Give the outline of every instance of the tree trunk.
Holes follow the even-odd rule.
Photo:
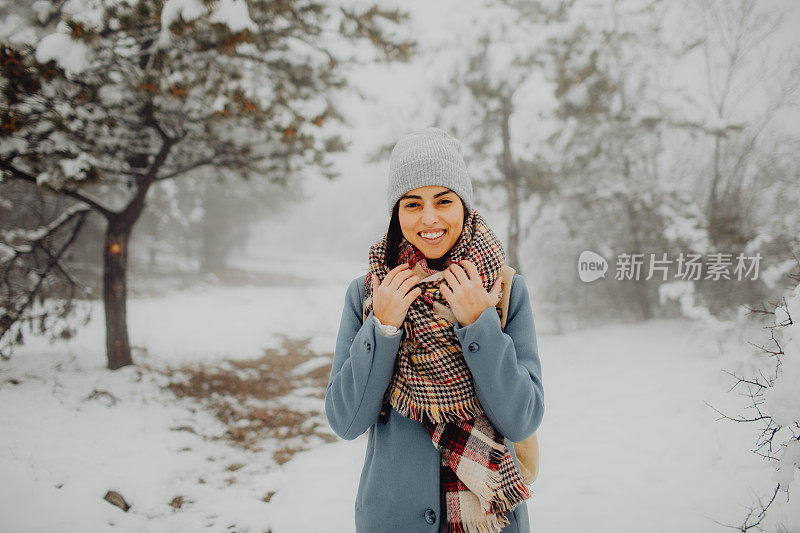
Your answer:
[[[127,247],[131,230],[131,226],[127,224],[120,224],[110,219],[106,233],[104,251],[104,268],[103,289],[106,323],[108,368],[114,370],[133,363],[130,348],[128,335],[126,306],[127,302]]]
[[[203,202],[204,216],[200,226],[201,245],[200,250],[200,273],[219,273],[225,268],[227,247],[231,244],[225,240],[229,240],[229,236],[220,236],[220,225],[224,224],[225,212],[219,204],[219,200],[215,201],[207,189],[204,195]]]
[[[106,320],[108,368],[114,370],[133,363],[130,348],[127,325],[127,248],[132,229],[144,209],[147,193],[176,140],[168,136],[154,118],[152,102],[147,102],[142,110],[146,125],[157,131],[163,142],[154,160],[143,177],[137,180],[135,193],[126,207],[120,213],[104,209],[103,213],[108,222],[104,250],[104,297]],[[143,168],[142,163],[134,166]]]
[[[509,100],[504,98],[502,106],[502,121],[503,159],[502,164],[505,184],[508,201],[509,218],[507,250],[507,264],[514,268],[517,272],[521,272],[518,254],[520,229],[519,228],[519,178],[518,173],[513,163],[510,146],[509,120],[511,112]]]
[[[632,283],[635,283],[633,290],[635,300],[639,308],[641,316],[645,319],[651,319],[654,315],[651,301],[648,286],[644,279],[644,271],[647,264],[642,264],[643,270],[641,279],[634,279]],[[640,233],[642,226],[639,222],[639,217],[635,206],[629,198],[624,203],[631,235],[635,252],[641,253],[645,253],[644,246]],[[626,155],[623,159],[623,173],[628,183],[630,179],[630,160]]]
[[[718,195],[717,197],[719,183],[721,179],[720,172],[721,142],[721,137],[718,132],[715,137],[715,141],[713,161],[713,170],[712,181],[710,187],[707,207],[708,211],[708,230],[711,241],[714,247],[718,248],[720,244],[720,236],[718,214]]]

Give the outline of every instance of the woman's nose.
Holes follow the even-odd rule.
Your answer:
[[[423,208],[422,223],[429,226],[435,224],[438,220],[438,216],[434,207],[432,206],[427,206]]]

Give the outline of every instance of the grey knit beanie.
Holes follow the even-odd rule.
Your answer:
[[[465,205],[468,211],[472,209],[473,199],[473,189],[461,151],[461,143],[442,129],[434,127],[429,127],[425,129],[409,133],[401,137],[394,146],[389,161],[389,175],[387,193],[388,207],[390,214],[398,200],[409,191],[422,186],[439,185],[450,189],[457,194]]]

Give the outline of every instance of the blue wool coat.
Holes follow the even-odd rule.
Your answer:
[[[372,311],[362,324],[362,309],[365,275],[352,281],[347,291],[330,375],[325,397],[326,416],[332,429],[343,439],[352,440],[369,430],[365,461],[361,474],[355,504],[356,533],[436,533],[445,531],[446,510],[440,480],[440,455],[424,425],[403,416],[392,407],[387,423],[377,421],[385,391],[389,384],[403,333],[387,337],[374,321]],[[474,323],[466,326],[454,325],[454,331],[462,347],[465,360],[472,374],[475,392],[486,415],[498,431],[503,434],[513,459],[517,463],[513,442],[523,441],[539,427],[544,411],[541,370],[530,298],[524,278],[518,274],[513,277],[506,327],[504,332],[495,308],[486,309]],[[530,532],[527,500],[506,514],[510,522],[502,532]]]

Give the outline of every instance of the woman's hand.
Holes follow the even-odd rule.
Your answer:
[[[447,282],[440,285],[440,290],[450,306],[457,320],[464,326],[471,324],[488,308],[496,305],[500,298],[502,277],[499,276],[488,293],[485,289],[476,266],[468,260],[462,260],[452,264],[444,271],[444,277]]]
[[[413,286],[420,282],[419,277],[412,272],[408,263],[403,263],[391,270],[380,283],[374,274],[371,279],[373,313],[382,324],[400,327],[406,316],[409,306],[421,293],[421,289]]]

